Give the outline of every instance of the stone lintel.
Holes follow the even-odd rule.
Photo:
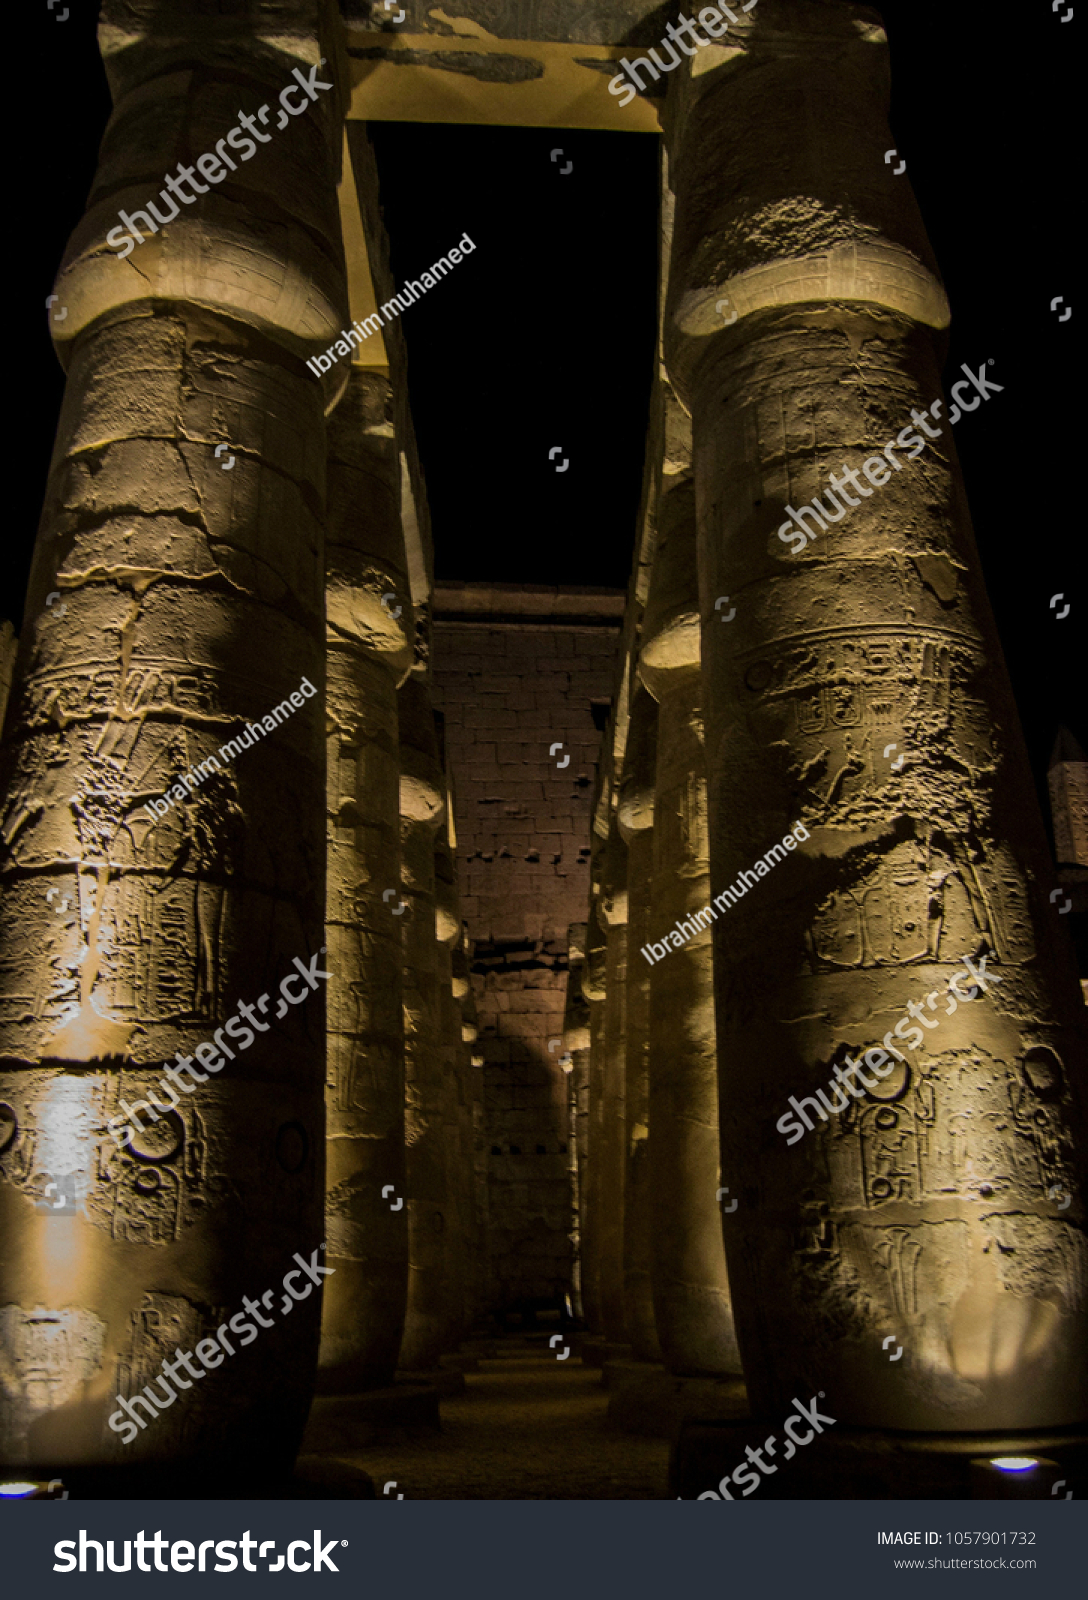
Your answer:
[[[660,134],[656,103],[640,95],[621,107],[621,97],[609,93],[608,83],[620,70],[618,61],[636,47],[501,39],[492,36],[373,32],[348,26],[346,31],[352,88],[348,120],[482,124],[611,130]]]
[[[626,600],[625,591],[594,587],[439,581],[434,586],[433,605],[435,618],[445,623],[456,622],[485,623],[489,626],[580,624],[618,631],[622,623]]]

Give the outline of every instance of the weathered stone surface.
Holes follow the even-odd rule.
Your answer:
[[[624,1214],[624,1251],[625,1313],[628,1336],[637,1360],[659,1361],[661,1352],[656,1331],[651,1285],[652,1242],[659,1218],[648,1162],[650,1071],[650,965],[639,952],[650,936],[654,848],[653,839],[657,706],[651,695],[641,686],[634,695],[617,810],[617,826],[628,847],[628,946],[625,1078],[626,1158]]]
[[[588,839],[593,759],[600,737],[593,714],[609,697],[622,594],[540,585],[440,583],[435,592],[434,695],[444,714],[449,770],[456,774],[456,851],[461,910],[473,948],[469,964],[478,1014],[479,1091],[486,1096],[486,1118],[481,1131],[489,1173],[491,1274],[495,1307],[517,1311],[533,1301],[560,1304],[570,1289],[572,1264],[567,1085],[558,1064],[567,972],[566,930],[574,917],[583,917],[589,886]]]
[[[11,622],[5,621],[0,624],[0,734],[3,730],[4,720],[13,678],[18,642]]]
[[[404,1127],[404,1038],[401,988],[399,794],[397,687],[411,667],[413,626],[400,524],[397,442],[389,436],[390,386],[385,375],[353,370],[345,396],[331,418],[329,444],[328,535],[326,548],[328,860],[326,925],[330,959],[327,1089],[326,1260],[336,1271],[325,1287],[318,1386],[322,1393],[344,1395],[392,1383],[403,1331],[408,1269]]]
[[[180,0],[163,4],[113,0],[103,7],[99,41],[115,101],[87,211],[73,234],[54,286],[69,314],[54,330],[66,366],[75,340],[96,319],[157,301],[177,301],[219,312],[256,332],[302,358],[326,349],[348,318],[335,192],[348,67],[335,10],[329,0],[298,0],[262,7],[262,16],[198,17]],[[177,177],[178,157],[183,149],[192,162],[226,138],[242,112],[255,119],[261,105],[273,107],[256,152],[229,171],[179,206],[163,186],[167,176]],[[318,80],[333,84],[278,130],[279,93],[324,57]],[[123,256],[105,241],[123,210],[136,220],[144,241]],[[169,221],[156,232],[138,221],[150,200]],[[345,375],[334,368],[327,381],[330,400],[341,388]]]
[[[1059,866],[1088,867],[1088,762],[1083,749],[1066,729],[1062,729],[1056,740],[1048,771],[1048,785],[1053,823],[1055,855]]]
[[[721,1231],[718,1064],[714,1016],[714,971],[710,932],[700,932],[656,960],[650,974],[649,1182],[658,1206],[654,1233],[653,1291],[658,1333],[666,1365],[673,1374],[736,1374],[741,1371]],[[659,700],[651,937],[659,949],[668,931],[710,902],[705,760],[697,622],[694,498],[690,481],[682,480],[661,497],[656,555],[643,633],[640,674]],[[730,1119],[730,1102],[723,1099],[721,1117]]]
[[[594,44],[657,41],[663,29],[654,16],[656,8],[649,0],[607,0],[588,8],[578,0],[557,0],[542,4],[539,0],[459,0],[456,17],[451,20],[423,0],[409,0],[399,8],[408,14],[395,31],[407,35],[471,36]],[[366,23],[376,30],[389,24],[390,15],[377,0],[341,0],[341,10],[348,23]]]
[[[583,1289],[584,1271],[582,1233],[588,1153],[590,1006],[583,992],[586,934],[586,924],[570,924],[568,931],[569,964],[562,1040],[564,1055],[561,1063],[568,1076],[568,1116],[569,1166],[571,1189],[572,1308],[576,1318],[585,1316]]]
[[[604,1041],[600,1097],[600,1119],[594,1131],[592,1158],[599,1173],[595,1203],[599,1209],[598,1236],[600,1297],[605,1336],[611,1344],[628,1344],[624,1283],[624,1216],[627,1145],[626,1131],[627,923],[628,917],[627,850],[615,826],[605,848],[599,909],[606,926],[606,991],[604,1005]]]
[[[422,679],[411,675],[399,691],[402,895],[408,905],[403,917],[403,991],[404,995],[408,1212],[410,1259],[407,1313],[400,1365],[407,1371],[434,1371],[440,1354],[450,1347],[451,1301],[446,1233],[452,1219],[447,1142],[447,1064],[443,1050],[444,996],[440,983],[443,977],[448,990],[449,971],[439,972],[435,917],[435,836],[446,812],[446,789],[428,691]]]
[[[906,182],[857,170],[865,152],[890,145],[881,37],[853,29],[852,7],[799,5],[754,12],[761,48],[684,88],[670,161],[678,203],[666,345],[672,374],[693,414],[713,887],[720,889],[801,820],[809,837],[714,928],[718,1042],[723,1100],[722,1169],[741,1204],[724,1222],[735,1315],[754,1409],[776,1413],[804,1382],[823,1388],[845,1422],[898,1428],[962,1430],[1065,1423],[1085,1415],[1085,1238],[1073,1153],[1083,1145],[1084,1010],[1042,888],[1050,876],[1042,830],[947,426],[925,451],[794,556],[776,536],[787,502],[799,506],[841,462],[859,465],[941,394],[935,339],[941,300]],[[836,1064],[906,1030],[906,1052],[889,1076],[787,1145],[780,1122],[790,1099],[827,1085]],[[765,261],[774,264],[774,308],[737,298],[738,322],[713,336],[704,311]],[[877,276],[848,293],[831,271],[813,288],[811,254],[865,241]],[[947,995],[948,979],[984,953],[999,984],[966,1004]],[[892,1376],[882,1342],[893,1332],[912,1356]],[[772,30],[787,12],[806,42],[803,53]],[[746,137],[773,105],[770,151]],[[829,203],[830,185],[858,197],[849,220]],[[736,600],[737,617],[724,627],[713,607],[723,593]],[[930,1007],[912,1043],[907,1006]],[[891,742],[906,756],[898,771],[882,753]],[[948,582],[926,582],[934,558]]]
[[[587,1150],[582,1196],[581,1238],[582,1250],[582,1286],[586,1320],[591,1333],[603,1337],[604,1333],[600,1272],[600,1146],[603,1124],[602,1090],[604,1061],[607,931],[598,913],[598,893],[593,892],[586,929],[586,954],[583,970],[583,992],[590,1006],[590,1049],[587,1079],[586,1146]],[[593,877],[598,891],[600,845],[594,859]]]
[[[738,30],[731,26],[728,58],[704,52],[672,73],[665,116],[676,202],[665,346],[670,375],[684,394],[699,347],[735,313],[744,318],[785,304],[850,302],[893,310],[934,329],[948,326],[948,304],[907,178],[893,179],[889,166],[870,154],[885,135],[889,85],[885,36],[875,10],[819,0],[781,0],[755,8]],[[738,143],[732,128],[760,128],[757,160],[751,137]],[[712,175],[711,181],[693,181],[695,166]]]
[[[325,980],[263,1014],[297,959],[324,970],[323,695],[324,395],[299,359],[307,339],[342,297],[330,187],[337,157],[325,118],[312,117],[262,150],[261,183],[280,197],[273,226],[263,200],[237,193],[229,270],[186,256],[195,221],[137,247],[127,264],[103,256],[107,211],[179,148],[202,150],[223,132],[211,113],[244,77],[246,99],[322,53],[327,8],[283,5],[284,37],[274,45],[232,21],[228,51],[211,50],[189,7],[108,4],[101,23],[117,105],[88,215],[76,230],[57,284],[69,313],[59,325],[68,378],[35,560],[2,761],[5,907],[0,939],[0,1029],[7,1127],[0,1185],[0,1225],[9,1241],[0,1296],[15,1343],[3,1359],[14,1380],[3,1451],[9,1462],[198,1461],[206,1475],[273,1472],[289,1465],[306,1415],[317,1352],[321,1297],[312,1294],[247,1354],[244,1384],[229,1361],[126,1445],[105,1426],[118,1394],[147,1379],[176,1343],[207,1335],[250,1294],[263,1295],[323,1242]],[[220,1063],[191,1084],[122,1151],[104,1126],[123,1096],[143,1095],[200,1043]],[[256,1008],[245,1055],[207,1043],[242,999]],[[76,1180],[75,1212],[47,1214],[45,1185]],[[176,803],[157,821],[143,807],[173,785]],[[196,762],[206,768],[189,795],[176,779]],[[44,599],[56,589],[68,611],[51,618]],[[279,705],[255,739],[243,729]],[[226,444],[235,460],[227,472],[214,447]],[[314,276],[318,301],[295,289]]]

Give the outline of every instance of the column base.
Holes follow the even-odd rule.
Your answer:
[[[719,1480],[746,1462],[745,1447],[761,1448],[769,1435],[775,1435],[776,1457],[763,1457],[780,1469],[767,1477],[759,1473],[759,1487],[750,1494],[761,1499],[928,1499],[1065,1498],[1066,1491],[1088,1481],[1088,1424],[1067,1428],[965,1434],[911,1433],[832,1426],[798,1451],[787,1464],[782,1458],[784,1437],[781,1417],[773,1419],[725,1421],[689,1420],[682,1422],[670,1456],[668,1497],[692,1499],[709,1490],[719,1492]],[[1025,1476],[988,1467],[994,1458],[1033,1458],[1041,1465]],[[744,1498],[742,1490],[727,1485],[735,1500]],[[811,1432],[809,1425],[798,1422],[799,1431]]]
[[[621,1431],[635,1435],[675,1440],[684,1423],[696,1420],[703,1423],[740,1421],[748,1416],[747,1392],[741,1378],[685,1377],[672,1374],[659,1364],[640,1362],[607,1362],[603,1370],[602,1383],[610,1392],[607,1415],[609,1424]]]
[[[388,1444],[440,1431],[439,1394],[437,1387],[413,1375],[388,1387],[356,1395],[314,1397],[299,1456],[313,1456],[378,1444]]]

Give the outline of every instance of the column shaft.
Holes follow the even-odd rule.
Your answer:
[[[449,1347],[449,1290],[444,1236],[449,1220],[450,1199],[447,1165],[447,1074],[443,1048],[443,1023],[435,916],[435,833],[445,813],[445,790],[429,697],[421,679],[410,677],[399,692],[401,755],[401,835],[404,897],[409,903],[403,927],[407,1162],[410,1259],[407,1314],[400,1363],[406,1370],[434,1370],[440,1354]]]
[[[653,839],[657,707],[651,695],[641,686],[633,697],[616,822],[627,844],[628,940],[625,1083],[626,1159],[624,1215],[624,1269],[626,1325],[634,1356],[644,1361],[660,1360],[661,1352],[655,1325],[651,1280],[653,1239],[658,1220],[658,1204],[651,1185],[648,1163],[650,1068],[650,965],[640,952],[650,935],[654,848]]]
[[[604,1333],[610,1344],[628,1345],[624,1288],[624,1213],[627,1146],[625,1109],[627,932],[626,850],[617,831],[612,832],[607,848],[601,911],[606,922],[606,992],[604,1004],[604,1044],[601,1076],[597,1199],[599,1238],[599,1279]]]
[[[887,145],[887,66],[880,28],[858,29],[852,5],[795,5],[754,12],[741,55],[677,89],[671,122],[676,211],[667,353],[693,417],[713,890],[741,887],[714,930],[724,1175],[743,1205],[725,1219],[727,1257],[746,1375],[755,1411],[777,1415],[807,1383],[825,1390],[831,1414],[848,1423],[907,1429],[1002,1429],[1079,1422],[1088,1410],[1086,1279],[1072,1264],[1085,1245],[1074,1152],[1083,1148],[1084,1009],[1043,888],[1050,876],[1041,822],[972,533],[941,385],[938,339],[948,311],[907,181],[872,163]],[[739,316],[724,332],[710,310],[726,293]],[[884,1345],[891,1333],[911,1356],[892,1374]],[[817,495],[827,518],[810,511],[798,540],[795,510]],[[727,627],[714,612],[722,594],[737,608]],[[797,822],[797,850],[779,844]]]
[[[0,1454],[8,1463],[140,1465],[144,1491],[163,1462],[215,1484],[287,1471],[308,1412],[317,1355],[321,1296],[311,1291],[242,1355],[175,1396],[160,1363],[206,1342],[247,1296],[276,1295],[299,1255],[320,1260],[323,1227],[325,1006],[323,637],[325,397],[302,358],[333,333],[345,306],[334,189],[339,143],[337,92],[302,113],[230,180],[230,199],[210,191],[120,259],[103,240],[120,207],[144,207],[181,152],[213,148],[244,108],[250,114],[324,54],[339,69],[335,11],[312,4],[285,5],[273,36],[252,19],[221,18],[211,35],[188,6],[133,7],[105,0],[101,37],[115,103],[91,199],[57,277],[68,377],[32,575],[2,759],[5,906],[0,935],[4,1206],[7,1212],[0,1337],[9,1391]],[[127,1423],[117,1402],[157,1380],[163,1415]],[[59,1212],[38,1192],[47,1182],[72,1200]],[[68,610],[52,615],[44,599],[59,588]]]
[[[327,1107],[326,1227],[328,1264],[336,1269],[325,1290],[319,1390],[340,1395],[393,1382],[404,1323],[408,1262],[404,1138],[404,1040],[401,985],[398,684],[410,667],[412,622],[399,513],[399,461],[385,422],[391,407],[390,385],[384,374],[355,370],[331,422],[326,597],[328,681],[327,707],[328,871],[326,924],[330,958]]]

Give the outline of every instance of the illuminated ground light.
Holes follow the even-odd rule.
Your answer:
[[[7,1498],[22,1498],[30,1496],[39,1492],[42,1486],[36,1483],[18,1482],[0,1484],[0,1497]]]
[[[1019,1455],[1004,1455],[990,1458],[976,1458],[970,1462],[971,1495],[975,1499],[1034,1499],[1047,1497],[1054,1482],[1061,1478],[1061,1470],[1056,1462],[1047,1458]]]

